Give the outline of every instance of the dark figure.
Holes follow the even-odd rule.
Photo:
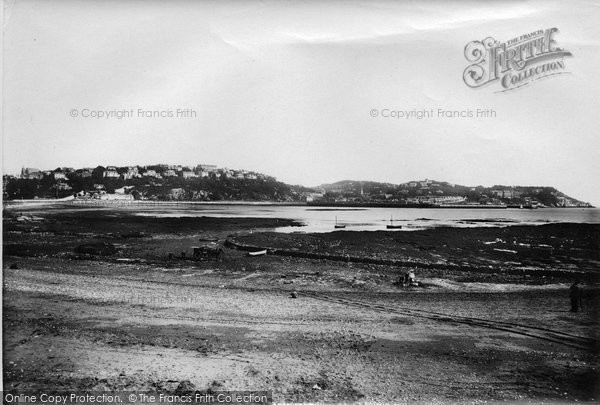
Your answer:
[[[571,285],[570,290],[571,312],[578,312],[579,308],[581,305],[581,289],[579,286],[580,281],[577,281]]]
[[[403,278],[403,282],[402,282],[404,287],[412,286],[416,285],[416,278],[414,273],[413,270],[409,270],[409,272],[405,274]]]

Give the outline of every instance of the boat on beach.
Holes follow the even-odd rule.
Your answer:
[[[259,256],[266,255],[267,253],[267,249],[263,249],[258,251],[248,252],[248,256]]]

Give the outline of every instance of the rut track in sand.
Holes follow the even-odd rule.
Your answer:
[[[547,341],[581,350],[598,352],[600,345],[597,340],[567,333],[547,328],[502,321],[448,314],[399,306],[392,307],[363,301],[337,297],[329,293],[324,293],[313,291],[302,291],[302,295],[325,302],[345,305],[390,314],[414,317],[449,323],[462,324],[490,329],[498,330]],[[180,282],[151,280],[153,284],[176,285],[183,285]],[[117,277],[112,279],[120,280],[148,282],[148,280],[141,280],[137,278]],[[262,290],[256,288],[238,286],[234,289],[251,291]],[[268,289],[270,292],[279,291],[283,293],[289,293],[289,291],[277,287]],[[188,288],[201,287],[206,286],[193,286],[187,285]]]
[[[422,318],[442,322],[462,324],[490,329],[493,329],[547,341],[582,350],[591,351],[597,350],[598,344],[596,340],[546,328],[501,321],[447,314],[404,307],[398,307],[392,308],[379,304],[368,303],[363,301],[351,300],[346,298],[334,297],[316,292],[303,292],[303,295],[322,301],[369,309],[380,312]]]

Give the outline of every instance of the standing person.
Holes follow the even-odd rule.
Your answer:
[[[415,285],[416,283],[416,278],[413,270],[411,269],[408,274],[408,282],[410,286]]]
[[[581,289],[579,286],[580,281],[578,279],[577,281],[571,285],[570,290],[571,312],[578,312],[579,308],[581,305]]]

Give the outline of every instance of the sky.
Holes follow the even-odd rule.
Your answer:
[[[2,160],[3,174],[18,174],[22,166],[43,169],[165,163],[194,165],[202,163],[266,173],[288,183],[310,186],[348,179],[398,183],[426,178],[466,185],[522,185],[553,186],[573,197],[600,206],[600,151],[597,132],[600,107],[600,3],[592,1],[420,1],[161,1],[27,0],[4,2]],[[501,42],[552,26],[560,30],[554,35],[558,46],[573,53],[564,60],[566,74],[551,76],[505,93],[498,83],[471,89],[463,80],[463,73],[469,64],[463,52],[469,42],[491,37]],[[493,117],[437,117],[438,109],[457,111],[494,110]],[[437,116],[424,119],[392,118],[390,111],[433,110]],[[145,116],[149,110],[166,116]],[[117,120],[117,112],[130,114]],[[178,117],[177,109],[189,112]]]

